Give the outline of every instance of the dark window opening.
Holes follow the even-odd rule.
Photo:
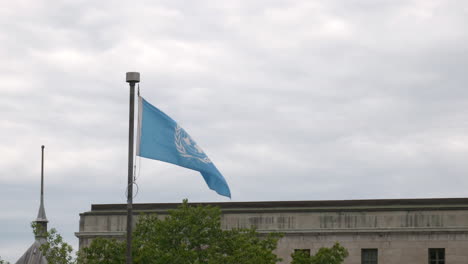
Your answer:
[[[361,263],[364,264],[378,264],[378,249],[362,249],[361,252]]]
[[[443,248],[431,248],[428,250],[429,260],[428,264],[445,264],[445,249]]]

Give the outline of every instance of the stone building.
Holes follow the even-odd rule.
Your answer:
[[[222,226],[227,229],[255,226],[260,233],[279,232],[284,234],[278,245],[277,254],[283,259],[283,263],[291,263],[290,255],[296,250],[305,250],[312,254],[322,247],[329,247],[338,242],[348,249],[350,256],[345,260],[345,264],[456,264],[468,264],[468,198],[445,198],[443,199],[397,199],[373,200],[304,201],[246,202],[202,203],[221,207],[223,213]],[[91,211],[81,213],[79,230],[76,234],[80,247],[87,246],[94,237],[107,237],[124,238],[126,226],[126,204],[97,204],[91,206]],[[134,204],[135,218],[141,213],[151,213],[166,214],[168,209],[176,208],[178,204],[166,203],[157,203],[153,204]]]

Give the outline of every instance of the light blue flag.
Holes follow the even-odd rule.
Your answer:
[[[137,141],[137,155],[143,157],[163,161],[194,170],[199,171],[202,175],[209,188],[224,196],[231,197],[230,190],[226,181],[219,171],[203,151],[189,135],[174,120],[139,96],[139,117]]]

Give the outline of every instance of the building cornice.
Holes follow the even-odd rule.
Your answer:
[[[309,212],[336,212],[391,211],[427,211],[450,210],[468,210],[468,198],[429,198],[425,199],[396,199],[362,200],[339,200],[305,201],[287,201],[241,202],[225,202],[203,203],[189,203],[192,205],[215,206],[220,207],[223,213],[254,213]],[[165,214],[168,210],[177,208],[181,203],[142,203],[133,205],[135,215],[143,213],[152,213]],[[80,214],[83,215],[113,215],[126,214],[126,204],[93,204],[90,211]]]

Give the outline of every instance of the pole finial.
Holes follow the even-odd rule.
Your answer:
[[[126,82],[131,83],[139,83],[140,81],[140,73],[138,72],[127,72],[126,75]]]

